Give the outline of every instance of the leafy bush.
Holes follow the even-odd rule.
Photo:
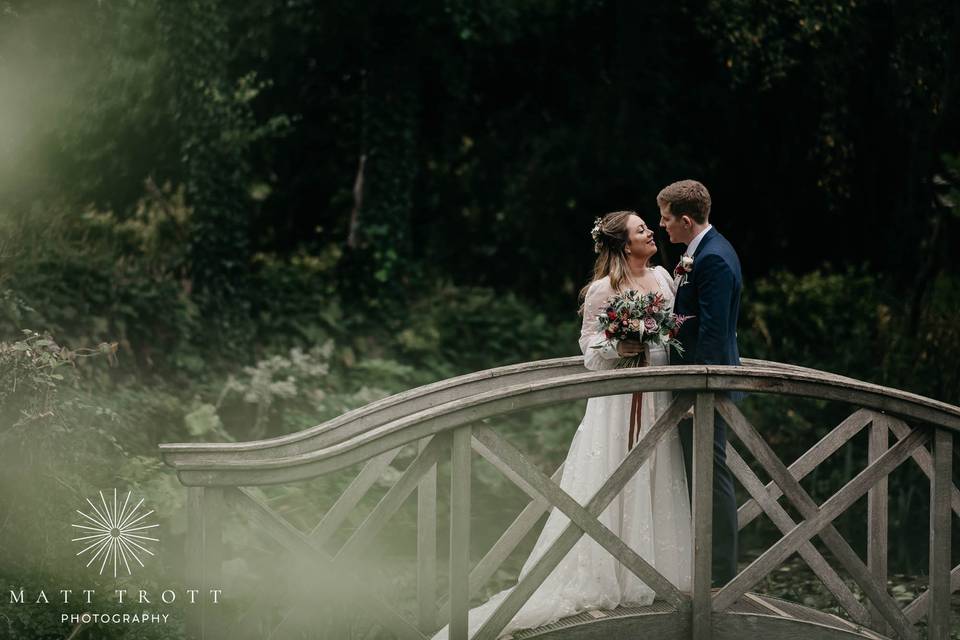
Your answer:
[[[89,210],[81,215],[72,207],[48,210],[41,215],[9,215],[4,230],[8,251],[4,254],[3,284],[9,290],[0,309],[0,328],[7,336],[24,325],[38,327],[72,343],[116,342],[123,346],[121,367],[129,371],[151,372],[162,366],[176,363],[177,354],[187,350],[196,328],[196,313],[190,295],[184,237],[191,213],[184,201],[183,192],[168,185],[160,188],[147,180],[146,193],[130,216]]]

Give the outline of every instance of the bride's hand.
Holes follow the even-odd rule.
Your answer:
[[[633,357],[639,354],[643,351],[643,345],[641,341],[637,340],[623,340],[617,344],[617,351],[618,355],[625,358],[629,357]]]

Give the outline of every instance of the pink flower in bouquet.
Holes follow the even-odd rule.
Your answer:
[[[663,295],[653,293],[643,294],[630,290],[610,298],[608,305],[597,317],[598,324],[603,333],[607,344],[614,340],[637,339],[643,342],[671,348],[682,354],[683,350],[682,344],[676,339],[679,327],[688,317],[672,313]],[[622,358],[622,366],[640,366],[640,358]],[[592,347],[599,348],[605,345],[599,344]]]
[[[654,298],[651,301],[646,310],[649,313],[660,313],[663,309],[663,298],[661,294],[656,294]]]

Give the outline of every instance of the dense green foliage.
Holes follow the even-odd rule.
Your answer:
[[[657,189],[678,177],[699,177],[714,193],[714,222],[739,250],[746,274],[740,338],[743,355],[811,366],[960,404],[960,282],[955,253],[960,227],[960,5],[946,0],[853,2],[709,0],[671,2],[456,0],[397,3],[314,1],[0,0],[0,366],[0,573],[10,582],[75,577],[62,514],[100,488],[122,484],[151,495],[173,550],[183,543],[183,489],[157,459],[157,443],[190,440],[245,440],[293,432],[394,392],[473,370],[577,352],[577,295],[593,259],[588,231],[595,214],[631,207],[655,223]],[[845,416],[846,406],[751,397],[744,407],[785,460],[791,460]],[[496,424],[546,468],[562,461],[583,406],[575,403],[503,418]],[[913,468],[891,478],[892,568],[902,573],[924,573],[926,557],[900,541],[924,541],[925,480]],[[526,499],[490,467],[478,462],[475,548],[484,552]],[[262,490],[273,506],[303,529],[312,526],[350,479],[348,472],[322,481]],[[413,574],[403,562],[416,522],[406,509],[397,514],[392,545],[373,571],[385,590],[403,598]],[[864,464],[865,447],[858,441],[804,484],[818,498]],[[227,543],[250,560],[227,571],[268,581],[270,562],[262,542],[235,527]],[[62,637],[62,627],[0,609],[0,630],[31,637]],[[863,504],[840,521],[856,549],[863,547]],[[789,587],[771,578],[771,588],[813,598],[808,578]],[[768,524],[748,531],[749,546],[759,548],[774,536]],[[518,567],[515,557],[487,589],[508,585]],[[145,580],[165,580],[181,568],[162,562]],[[371,500],[414,455],[404,451]],[[670,265],[679,251],[663,242],[659,260]]]

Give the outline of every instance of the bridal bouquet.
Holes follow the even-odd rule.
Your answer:
[[[597,318],[607,340],[593,348],[601,348],[615,341],[633,340],[671,347],[679,354],[683,354],[683,347],[676,337],[682,324],[691,317],[675,314],[667,309],[666,302],[661,293],[649,293],[641,295],[632,289],[608,299],[606,308]],[[625,359],[619,366],[623,367],[638,366],[642,364],[643,354],[632,358]]]

